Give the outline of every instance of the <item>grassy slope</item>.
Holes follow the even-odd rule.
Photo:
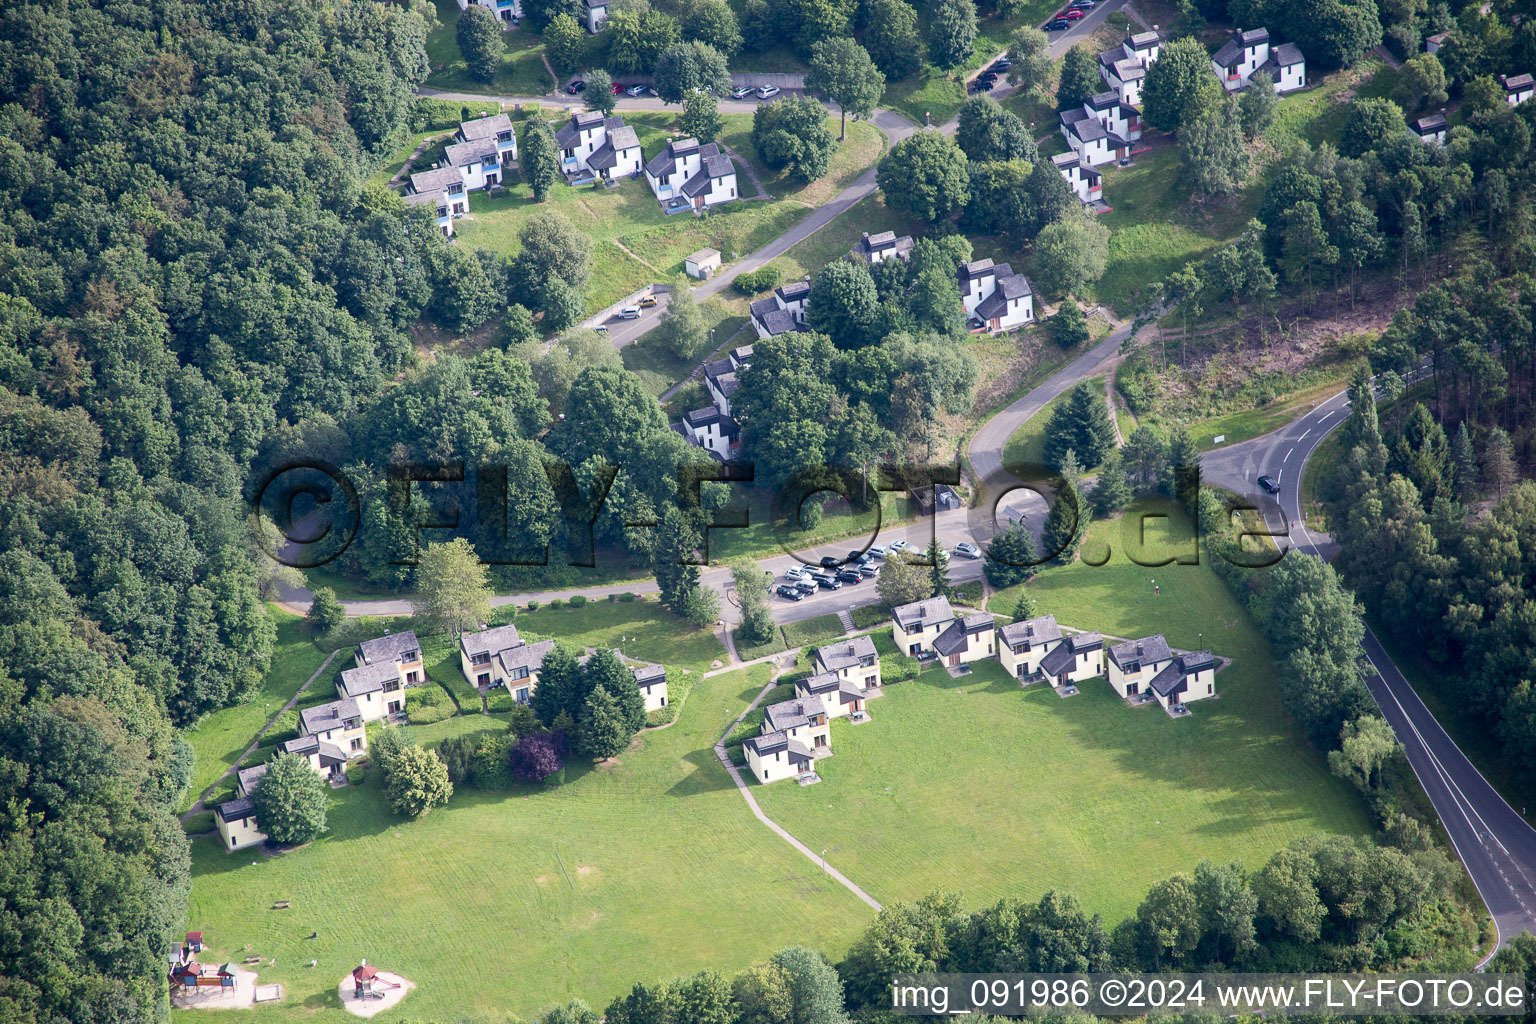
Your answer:
[[[811,205],[846,186],[883,152],[883,135],[870,124],[850,124],[849,140],[835,155],[827,177],[801,187],[770,178],[763,182],[775,199],[731,203],[714,209],[702,219],[686,214],[667,217],[642,179],[628,180],[613,188],[555,186],[545,204],[533,204],[530,188],[518,180],[495,199],[477,191],[470,196],[470,215],[455,227],[463,245],[488,248],[509,257],[518,251],[518,230],[535,211],[557,209],[593,240],[593,272],[588,291],[590,309],[602,308],[648,283],[669,280],[682,273],[684,257],[704,247],[718,248],[728,261],[756,249],[786,231],[809,212]],[[626,113],[626,120],[637,132],[644,150],[653,155],[671,134],[675,113]],[[746,115],[728,115],[726,140],[747,160],[750,118]],[[744,172],[738,182],[744,195],[753,194]]]
[[[1351,791],[1329,775],[1320,756],[1303,749],[1277,698],[1269,648],[1218,579],[1204,567],[1141,568],[1118,556],[1101,569],[1079,564],[1048,570],[1031,585],[1043,611],[1054,612],[1063,623],[1131,636],[1161,630],[1174,645],[1194,647],[1200,631],[1215,650],[1236,662],[1217,676],[1220,699],[1195,705],[1189,719],[1173,721],[1156,708],[1129,709],[1101,681],[1090,682],[1077,697],[1062,700],[1043,688],[1022,691],[992,662],[957,683],[937,669],[896,687],[871,705],[871,725],[833,725],[834,757],[817,764],[825,782],[811,790],[773,785],[754,790],[765,811],[883,901],[915,898],[935,887],[958,889],[972,907],[1008,894],[1031,898],[1054,886],[1071,890],[1112,923],[1132,910],[1150,884],[1208,858],[1257,866],[1293,837],[1315,831],[1366,832],[1367,822]],[[993,611],[1010,611],[1017,593],[1006,590],[991,601]],[[1118,524],[1096,524],[1093,535],[1118,537]],[[1161,598],[1150,597],[1149,573],[1162,583]]]
[[[552,90],[555,84],[542,62],[543,40],[524,25],[522,30],[502,33],[506,51],[494,82],[486,83],[469,75],[456,41],[456,23],[461,13],[455,0],[435,0],[439,24],[427,37],[426,48],[431,70],[426,82],[428,86],[447,91],[518,96],[540,96]]]
[[[196,756],[190,791],[184,802],[183,811],[227,769],[232,767],[259,730],[318,668],[325,656],[310,640],[302,619],[269,605],[269,611],[277,622],[278,637],[270,668],[248,702],[219,710],[204,717],[181,735],[193,746]],[[315,686],[334,695],[327,680],[318,680]]]
[[[571,770],[563,787],[523,787],[507,793],[464,792],[419,822],[397,818],[382,803],[377,776],[332,794],[328,833],[306,849],[266,860],[249,852],[227,857],[208,839],[194,842],[194,885],[187,926],[208,930],[214,959],[250,950],[278,961],[260,977],[286,986],[283,1003],[241,1015],[254,1023],[290,1019],[296,1011],[335,1022],[350,1020],[336,1005],[336,981],[362,958],[410,978],[419,987],[389,1019],[493,1017],[512,1011],[531,1021],[544,1006],[580,996],[599,1008],[637,980],[658,980],[708,967],[732,971],[801,941],[837,956],[871,917],[866,907],[754,820],[709,748],[728,722],[766,681],[766,668],[718,676],[698,684],[675,727],[644,735],[614,768]],[[423,743],[497,724],[495,717],[473,716],[411,731]],[[293,910],[268,911],[276,898],[292,899]]]

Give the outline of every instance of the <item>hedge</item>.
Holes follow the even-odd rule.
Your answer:
[[[414,725],[427,725],[439,722],[453,716],[454,712],[451,706],[447,707],[421,704],[407,709],[407,723]]]

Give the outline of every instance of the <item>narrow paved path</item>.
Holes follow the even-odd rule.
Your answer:
[[[316,670],[294,694],[262,727],[231,767],[227,769],[203,791],[189,810],[181,815],[179,820],[185,822],[198,813],[207,809],[204,802],[211,792],[232,774],[236,772],[240,764],[256,750],[261,739],[271,728],[276,719],[295,705],[316,679],[321,677],[338,653],[339,649],[330,653]]]
[[[739,724],[764,698],[778,683],[779,674],[775,673],[768,683],[745,709],[726,729],[713,748],[722,766],[728,773],[756,818],[858,898],[877,912],[882,909],[882,905],[849,878],[825,861],[824,856],[816,853],[765,814],[742,777],[739,770],[727,757],[725,741]]]

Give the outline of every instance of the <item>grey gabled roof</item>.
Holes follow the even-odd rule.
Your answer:
[[[1116,47],[1103,51],[1098,54],[1098,61],[1101,66],[1107,68],[1112,68],[1117,61],[1125,59],[1126,55],[1123,46],[1116,46]]]
[[[1178,661],[1183,667],[1186,673],[1193,673],[1215,666],[1215,656],[1209,651],[1198,651],[1196,652],[1189,652],[1179,656]]]
[[[1502,82],[1507,92],[1513,92],[1533,87],[1533,75],[1528,73],[1512,76],[1503,76]]]
[[[620,118],[611,118],[609,122],[618,121],[617,125],[610,124],[604,142],[587,160],[589,166],[598,169],[604,169],[616,166],[621,153],[639,147],[638,138],[633,128],[624,124]]]
[[[439,194],[448,190],[450,186],[458,186],[462,188],[463,181],[459,169],[451,167],[436,168],[412,174],[410,180],[412,191],[421,194]]]
[[[957,279],[962,282],[975,278],[982,277],[995,272],[994,261],[988,258],[960,264],[956,272]]]
[[[661,664],[647,663],[642,665],[631,667],[638,686],[643,688],[666,682],[666,670]]]
[[[414,192],[401,197],[407,205],[430,205],[440,207],[446,206],[447,201],[445,192],[439,190],[431,192],[419,193]]]
[[[1244,46],[1252,46],[1268,41],[1269,34],[1266,28],[1248,30],[1241,30],[1234,33],[1234,37]]]
[[[1158,31],[1146,31],[1131,35],[1128,40],[1133,50],[1139,50],[1160,43],[1161,39]]]
[[[920,624],[925,627],[948,621],[955,618],[947,597],[938,596],[898,607],[893,610],[893,616],[897,624],[906,627],[910,625]]]
[[[564,123],[556,133],[556,141],[561,149],[573,148],[580,140],[580,136],[583,131],[588,131],[599,125],[607,125],[608,119],[599,111],[583,111],[572,114],[569,120]]]
[[[408,652],[420,652],[420,644],[414,630],[407,630],[397,633],[392,633],[364,642],[358,646],[364,663],[371,664],[383,661],[395,661]]]
[[[701,151],[701,162],[700,169],[682,185],[681,191],[690,197],[707,196],[713,191],[715,181],[735,174],[735,168],[729,157],[718,153],[705,155],[703,150],[710,147],[704,147]]]
[[[462,635],[460,643],[463,652],[472,657],[478,654],[494,654],[511,647],[520,646],[523,642],[515,625],[509,624],[490,628]]]
[[[1163,635],[1159,634],[1135,640],[1130,640],[1111,646],[1108,651],[1108,658],[1121,669],[1128,670],[1171,659],[1172,653]]]
[[[215,809],[217,816],[226,822],[232,820],[250,816],[254,809],[253,801],[248,797],[242,797],[219,804]]]
[[[752,301],[749,305],[749,311],[750,315],[761,318],[771,312],[782,309],[774,297],[769,297]],[[720,372],[729,372],[733,367],[729,360],[718,360],[727,364],[726,369]],[[705,372],[709,372],[710,368],[707,364]]]
[[[351,698],[344,698],[300,711],[301,731],[308,736],[340,727],[345,720],[359,718],[357,702]]]
[[[712,405],[697,410],[693,410],[684,414],[683,421],[696,429],[704,427],[719,421],[722,417],[717,408]]]
[[[839,678],[832,672],[823,672],[796,680],[795,685],[797,690],[803,689],[809,693],[817,695],[838,689],[841,684]]]
[[[645,171],[652,177],[663,179],[670,177],[676,169],[678,160],[696,152],[700,155],[701,160],[712,152],[718,154],[718,147],[714,142],[701,147],[695,138],[690,137],[671,140],[653,157],[645,165]]]
[[[512,130],[512,124],[509,116],[503,112],[462,122],[460,126],[460,134],[465,141],[489,138],[494,140],[498,133]]]
[[[1091,96],[1085,106],[1095,110],[1105,110],[1119,105],[1119,95],[1113,91],[1107,91]]]
[[[750,748],[761,757],[781,751],[787,752],[791,763],[800,762],[807,763],[812,760],[812,753],[804,745],[790,738],[784,732],[773,732],[749,738],[744,743],[744,747]]]
[[[804,702],[797,699],[791,699],[768,706],[765,710],[763,733],[786,732],[790,729],[809,725],[809,716],[805,709]],[[821,708],[815,708],[817,714],[824,713]]]
[[[283,752],[305,756],[316,752],[320,757],[322,766],[328,764],[344,764],[348,759],[347,754],[339,747],[327,741],[319,740],[317,736],[309,735],[284,742],[281,746]]]
[[[343,671],[340,676],[341,688],[344,696],[356,698],[369,693],[382,691],[384,683],[399,679],[399,668],[397,663],[388,661],[351,668]]]
[[[1062,115],[1063,124],[1071,134],[1078,138],[1080,142],[1087,143],[1107,138],[1108,133],[1100,122],[1094,117],[1082,111],[1078,111],[1082,116],[1068,121],[1066,113]]]
[[[984,320],[1003,315],[1009,301],[1032,295],[1032,290],[1024,274],[1010,274],[999,277],[995,290],[977,305],[975,314]]]
[[[947,656],[964,651],[967,645],[966,633],[959,620],[955,620],[942,632],[933,641],[934,650],[939,654]]]
[[[1062,643],[1057,645],[1041,660],[1040,665],[1042,671],[1049,675],[1055,676],[1074,666],[1077,654],[1070,643]]]
[[[1122,83],[1144,78],[1147,70],[1139,61],[1133,58],[1124,58],[1113,63],[1111,67],[1112,74]]]
[[[1271,48],[1270,62],[1275,63],[1282,67],[1287,67],[1304,62],[1304,57],[1300,49],[1294,43],[1283,43]]]
[[[825,671],[837,671],[844,668],[857,666],[861,658],[878,656],[872,637],[864,635],[845,641],[839,641],[818,648],[814,661]]]
[[[500,651],[498,657],[509,676],[515,669],[526,668],[532,673],[539,671],[545,658],[554,645],[554,640],[545,640]]]
[[[1228,40],[1217,52],[1212,58],[1213,63],[1224,68],[1231,68],[1240,62],[1244,52],[1244,48],[1237,38]]]
[[[238,791],[245,795],[250,795],[259,781],[267,772],[269,768],[268,764],[264,763],[239,770],[237,774]]]
[[[1008,624],[999,628],[998,633],[1003,642],[1010,646],[1028,641],[1033,645],[1061,639],[1062,634],[1060,628],[1052,614]]]
[[[1417,134],[1422,135],[1436,134],[1446,129],[1447,123],[1444,114],[1434,114],[1414,121],[1411,125]]]
[[[1084,632],[1069,636],[1065,645],[1071,647],[1076,653],[1088,650],[1101,649],[1104,645],[1102,633],[1094,632]]]
[[[799,331],[802,325],[789,310],[776,308],[756,318],[770,336]]]
[[[788,283],[775,289],[775,294],[786,304],[805,300],[809,296],[811,289],[810,283],[802,280]]]
[[[1186,675],[1179,662],[1175,661],[1166,666],[1156,674],[1148,685],[1160,695],[1165,697],[1182,692],[1186,689]]]
[[[444,154],[449,163],[456,168],[478,163],[488,158],[496,158],[498,153],[496,142],[494,138],[455,143],[445,147]]]

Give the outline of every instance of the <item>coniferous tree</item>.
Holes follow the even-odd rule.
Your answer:
[[[1063,457],[1061,470],[1063,479],[1054,496],[1043,527],[1041,542],[1042,554],[1061,564],[1067,564],[1074,560],[1087,530],[1089,519],[1088,509],[1082,498],[1078,483],[1079,469],[1074,452],[1068,448]]]
[[[987,554],[983,570],[989,584],[999,589],[1018,584],[1031,578],[1039,571],[1038,554],[1033,534],[1021,523],[1013,523],[995,535],[987,547]]]
[[[1501,428],[1495,427],[1490,430],[1485,446],[1483,458],[1483,477],[1486,488],[1502,499],[1518,478],[1518,471],[1514,459],[1509,435]]]
[[[931,564],[928,570],[931,592],[931,596],[949,596],[954,590],[949,578],[948,569],[949,562],[943,549],[936,538],[931,541],[926,553],[926,558]]]
[[[1112,450],[1101,464],[1091,498],[1094,509],[1101,517],[1110,517],[1123,512],[1130,503],[1132,491],[1120,450]]]
[[[535,116],[527,121],[520,153],[520,164],[524,179],[532,191],[534,200],[541,203],[545,201],[550,191],[561,179],[558,149],[552,128],[542,118]]]
[[[1478,492],[1479,479],[1477,455],[1464,419],[1459,425],[1451,447],[1450,455],[1457,498],[1464,506],[1474,501]]]
[[[634,734],[618,701],[604,689],[599,688],[588,695],[578,720],[578,733],[580,749],[589,756],[601,759],[612,758],[626,749]]]

